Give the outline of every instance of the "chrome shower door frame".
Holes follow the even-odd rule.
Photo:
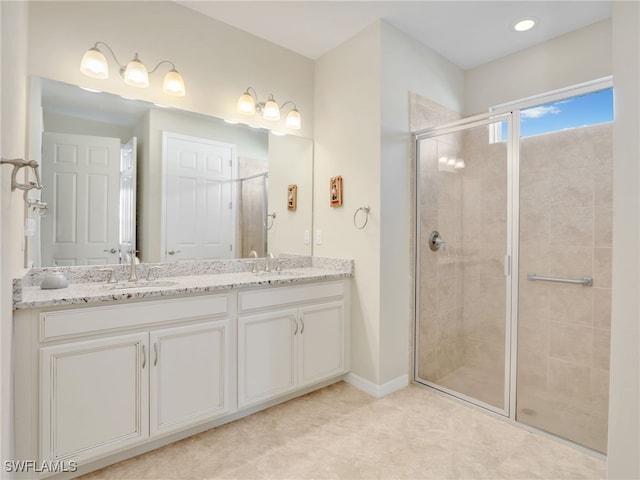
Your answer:
[[[517,301],[513,301],[517,297],[518,267],[517,255],[518,221],[518,142],[513,139],[519,139],[519,118],[510,111],[504,111],[499,113],[495,112],[473,116],[435,128],[414,132],[415,151],[414,220],[414,302],[415,307],[414,338],[414,380],[427,386],[507,418],[512,418],[515,413],[515,362],[517,358],[516,344]],[[420,213],[421,186],[420,175],[421,141],[452,133],[460,132],[485,125],[497,124],[507,121],[508,134],[507,143],[507,227],[506,249],[504,262],[505,280],[505,302],[506,306],[504,314],[505,327],[504,344],[505,351],[504,368],[504,392],[503,409],[420,377],[418,369],[420,349],[419,345],[420,325],[419,317],[420,311],[420,294],[421,236]]]

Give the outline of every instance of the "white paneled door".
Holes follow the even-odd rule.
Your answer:
[[[165,132],[163,146],[166,165],[166,186],[165,257],[166,261],[235,258],[235,246],[236,228],[234,196],[235,192],[234,181],[237,166],[235,145]]]
[[[43,185],[43,199],[49,206],[51,212],[42,220],[42,265],[77,265],[118,263],[119,199],[120,139],[44,132],[43,137],[43,163],[42,167]]]

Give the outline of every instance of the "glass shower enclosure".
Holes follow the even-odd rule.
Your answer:
[[[419,139],[417,145],[418,164],[417,203],[418,226],[417,237],[418,330],[416,334],[416,379],[435,388],[454,394],[498,413],[508,415],[508,380],[510,349],[510,333],[511,287],[509,267],[511,227],[509,211],[512,187],[508,169],[509,153],[508,144],[504,142],[491,143],[491,132],[500,130],[504,122],[511,121],[508,116],[460,124]]]
[[[542,111],[558,114],[572,102],[590,104],[587,95],[599,95],[595,108],[611,96],[610,81],[586,86],[580,90],[558,94],[549,101],[531,102],[493,114],[480,115],[416,134],[416,196],[415,289],[416,312],[414,380],[539,431],[547,432],[598,452],[606,453],[608,397],[611,284],[612,156],[612,122],[577,119],[577,126],[522,133]]]

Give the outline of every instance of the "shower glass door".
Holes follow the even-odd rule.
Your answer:
[[[504,415],[509,415],[509,376],[511,287],[509,267],[511,255],[511,193],[512,187],[509,143],[497,140],[505,129],[510,130],[510,115],[503,115],[432,131],[417,136],[416,198],[417,202],[416,283],[416,380]]]

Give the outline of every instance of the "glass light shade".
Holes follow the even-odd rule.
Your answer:
[[[264,119],[274,121],[278,121],[280,118],[280,110],[278,105],[275,101],[271,95],[268,100],[264,105],[262,114]]]
[[[456,159],[455,158],[451,158],[447,160],[447,165],[451,167],[454,167],[456,163]]]
[[[465,163],[463,159],[458,159],[455,164],[454,168],[457,169],[461,169],[465,168]]]
[[[301,127],[301,116],[298,110],[294,108],[294,109],[289,112],[287,116],[285,124],[290,128],[295,129],[300,129]]]
[[[86,51],[81,61],[80,70],[86,76],[97,79],[108,79],[108,64],[104,55],[97,48],[93,47]]]
[[[237,106],[237,112],[245,114],[255,114],[255,102],[252,96],[247,91],[241,95],[238,101]]]
[[[125,83],[131,86],[142,88],[146,88],[149,86],[148,73],[146,68],[143,63],[139,61],[137,54],[136,54],[135,58],[128,63],[125,70],[123,75]]]
[[[180,74],[175,70],[173,69],[167,73],[164,78],[163,89],[163,93],[174,96],[185,96],[185,88],[184,81]]]

